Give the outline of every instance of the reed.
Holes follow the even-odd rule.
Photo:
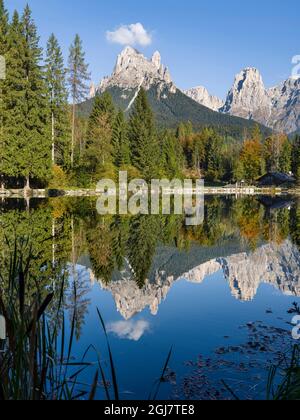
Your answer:
[[[9,253],[7,266],[2,266],[0,272],[0,345],[0,400],[94,400],[104,394],[104,400],[120,400],[120,395],[115,364],[104,321],[98,307],[97,312],[102,330],[105,335],[108,350],[110,375],[107,377],[99,351],[93,346],[89,346],[80,360],[75,360],[73,354],[73,345],[75,338],[76,309],[75,307],[69,329],[66,325],[63,305],[65,289],[65,278],[62,279],[57,295],[50,291],[46,295],[40,291],[38,283],[30,278],[30,267],[35,261],[29,241],[16,239],[12,245],[8,243]],[[170,352],[159,380],[155,383],[157,387],[152,398],[156,399],[171,357]],[[89,375],[94,379],[91,384],[84,384],[80,381],[81,375],[88,369],[94,370],[94,374]],[[54,313],[50,320],[47,314],[49,307],[53,304],[54,298],[56,303]],[[90,352],[97,356],[97,362],[93,363],[86,361]]]

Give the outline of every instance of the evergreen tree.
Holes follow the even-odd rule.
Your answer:
[[[206,176],[209,180],[214,181],[221,179],[221,138],[217,134],[212,131],[209,139],[206,143]]]
[[[4,187],[4,175],[3,171],[4,167],[4,149],[5,145],[4,124],[4,109],[5,105],[4,102],[5,82],[4,77],[5,75],[1,73],[5,71],[5,65],[7,57],[8,44],[7,42],[9,26],[8,21],[8,14],[5,8],[3,0],[0,0],[0,175],[1,179],[0,180],[1,184],[0,187]]]
[[[116,111],[115,113],[115,108],[113,102],[112,97],[109,92],[106,92],[102,94],[104,95],[97,95],[95,98],[92,111],[90,116],[89,118],[88,131],[89,133],[94,129],[98,119],[100,115],[105,115],[108,117],[108,121],[111,125],[112,126],[114,122]]]
[[[1,152],[0,171],[5,180],[9,177],[24,177],[23,170],[26,162],[22,162],[23,156],[22,154],[24,145],[24,140],[26,135],[25,128],[25,106],[26,100],[25,96],[26,88],[26,73],[24,64],[25,54],[25,40],[21,33],[22,29],[18,13],[15,11],[8,31],[7,38],[6,71],[6,78],[3,84],[2,111],[2,133],[0,142]]]
[[[75,37],[74,43],[71,45],[69,55],[69,78],[68,80],[70,88],[70,92],[72,101],[72,126],[71,149],[71,166],[74,166],[75,149],[76,127],[76,107],[79,103],[87,98],[89,89],[87,83],[90,78],[88,70],[88,66],[85,61],[85,55],[83,51],[82,42],[78,34]]]
[[[100,96],[96,96],[94,103],[93,109],[88,122],[88,138],[83,158],[83,162],[86,169],[89,173],[99,174],[100,171],[103,170],[105,165],[111,165],[113,161],[113,147],[112,140],[113,128],[115,117],[115,110],[111,96],[108,92]]]
[[[282,145],[281,152],[279,160],[279,170],[284,173],[288,173],[291,171],[292,167],[292,146],[290,141],[288,137],[286,137]]]
[[[184,159],[182,147],[180,143],[176,137],[169,131],[164,134],[162,141],[162,154],[161,158],[163,170],[164,173],[170,180],[176,178],[181,178],[184,166]]]
[[[276,172],[289,172],[291,169],[291,145],[287,135],[277,134],[266,139],[264,146],[265,150],[265,154],[266,166],[267,171]]]
[[[130,165],[130,149],[128,135],[128,129],[126,121],[124,115],[124,113],[120,110],[117,114],[113,125],[112,140],[114,158],[114,162],[115,166],[119,168],[126,165]]]
[[[146,180],[148,180],[157,175],[160,161],[159,150],[155,127],[153,114],[148,102],[147,95],[144,89],[141,89],[136,99],[129,123],[129,139],[130,143],[132,164],[142,173]]]
[[[61,166],[68,166],[68,142],[70,131],[68,113],[68,94],[66,84],[66,71],[64,67],[64,62],[61,49],[55,36],[52,34],[49,39],[47,44],[46,59],[46,78],[48,98],[50,104],[51,120],[52,161],[53,165],[57,164]]]
[[[37,29],[33,20],[29,6],[26,6],[21,22],[21,32],[24,39],[24,53],[22,67],[24,70],[26,79],[24,96],[25,100],[23,107],[24,127],[24,135],[22,138],[22,150],[16,158],[20,167],[20,172],[26,179],[26,187],[30,189],[30,179],[35,178],[41,180],[46,180],[49,176],[51,168],[51,138],[49,134],[49,129],[48,120],[49,110],[44,74],[41,67],[42,51],[39,45],[39,38],[37,34]]]
[[[293,144],[293,171],[295,178],[296,176],[297,184],[300,185],[300,136],[296,136],[296,137]]]

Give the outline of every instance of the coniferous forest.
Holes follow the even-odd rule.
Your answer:
[[[182,122],[177,129],[163,128],[157,125],[145,91],[141,89],[129,116],[115,106],[111,96],[108,92],[94,99],[91,113],[87,116],[79,111],[79,106],[88,99],[90,77],[89,68],[80,36],[76,34],[70,47],[68,60],[64,60],[60,45],[55,35],[51,34],[44,52],[40,46],[39,34],[29,6],[20,14],[16,11],[9,17],[3,0],[0,0],[0,55],[4,56],[6,63],[6,79],[0,81],[0,171],[2,188],[48,188],[55,189],[78,188],[93,188],[102,177],[116,179],[120,169],[128,171],[130,177],[141,177],[148,179],[155,177],[204,177],[206,181],[230,183],[243,180],[250,183],[268,172],[292,173],[300,179],[300,137],[291,139],[284,134],[272,134],[265,138],[258,125],[253,131],[246,130],[238,139],[222,134],[213,126],[195,130],[190,122]]]

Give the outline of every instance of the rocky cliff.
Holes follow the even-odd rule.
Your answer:
[[[203,86],[200,86],[184,91],[185,94],[195,101],[204,106],[215,111],[219,111],[224,105],[223,101],[217,97],[209,94],[208,90],[204,87]]]

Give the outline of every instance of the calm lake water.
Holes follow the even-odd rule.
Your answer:
[[[243,398],[264,398],[268,363],[276,360],[291,344],[292,316],[288,312],[294,302],[300,303],[300,201],[292,198],[247,197],[243,198],[205,197],[205,222],[199,227],[186,227],[181,216],[100,217],[96,211],[96,202],[92,199],[67,199],[31,200],[29,210],[22,200],[7,200],[1,202],[1,257],[3,261],[8,245],[4,238],[29,237],[36,257],[31,273],[42,289],[58,292],[65,280],[64,305],[66,318],[71,320],[76,312],[74,355],[79,359],[91,343],[98,350],[109,374],[107,349],[104,335],[97,314],[98,307],[106,324],[117,372],[119,386],[122,399],[147,399],[154,383],[159,378],[171,347],[173,347],[165,382],[160,389],[159,397],[188,399],[212,397],[219,398],[219,392],[226,395],[220,382],[221,378]],[[82,375],[82,384],[93,382],[94,372],[91,368]],[[90,351],[86,359],[97,362],[96,352]],[[103,390],[99,389],[98,398],[104,397]]]

